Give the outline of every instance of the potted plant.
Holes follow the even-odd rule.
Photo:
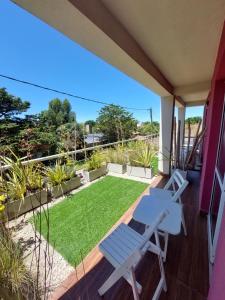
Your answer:
[[[73,166],[66,164],[62,164],[62,165],[58,162],[56,162],[56,164],[53,168],[51,167],[47,167],[45,174],[46,174],[48,183],[50,187],[52,196],[55,198],[59,197],[77,188],[81,185],[80,177],[76,175],[75,169]]]
[[[102,154],[99,150],[94,152],[93,153],[88,161],[87,161],[84,172],[84,177],[87,182],[90,182],[106,174],[107,170],[106,171],[106,166],[104,163],[103,152]]]
[[[126,156],[125,149],[123,146],[119,146],[119,145],[113,149],[108,149],[106,153],[107,167],[108,171],[111,172],[122,174],[126,172],[127,166],[126,167],[127,160]]]
[[[1,159],[5,164],[9,166],[9,169],[4,172],[3,177],[1,177],[1,192],[5,197],[5,213],[8,219],[10,220],[31,210],[36,208],[41,205],[45,204],[48,200],[47,196],[47,192],[44,186],[43,178],[41,174],[41,166],[36,164],[32,164],[26,165],[22,164],[21,160],[13,153],[13,159],[6,157],[1,157]]]
[[[138,142],[134,150],[130,150],[128,151],[129,163],[127,166],[127,174],[131,176],[146,178],[150,179],[153,177],[152,166],[153,161],[157,153],[152,146],[144,142]]]

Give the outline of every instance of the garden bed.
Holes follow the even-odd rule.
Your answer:
[[[6,210],[5,212],[8,218],[8,220],[11,220],[15,218],[44,204],[48,202],[47,191],[45,190],[41,190],[43,191],[39,191],[33,194],[31,194],[25,197],[24,200],[20,200],[10,201],[6,204]]]
[[[49,211],[50,233],[50,242],[61,255],[73,266],[78,265],[81,261],[90,251],[104,236],[135,201],[142,192],[146,189],[148,185],[144,183],[126,179],[111,176],[107,176],[79,192],[73,195],[69,196],[62,202],[52,207]],[[48,224],[42,214],[41,223],[41,234],[46,238],[48,233]],[[40,227],[37,225],[37,230],[40,230]]]
[[[66,181],[59,185],[53,187],[51,192],[53,197],[56,198],[61,196],[77,188],[81,185],[81,181],[79,176],[72,178],[71,179]]]

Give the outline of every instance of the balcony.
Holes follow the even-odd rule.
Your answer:
[[[179,299],[183,300],[188,299],[202,300],[207,298],[209,284],[207,231],[207,222],[206,217],[199,215],[198,204],[198,197],[200,176],[199,172],[189,172],[188,179],[190,183],[182,198],[184,205],[184,210],[188,233],[186,238],[182,233],[178,236],[170,236],[169,241],[167,259],[165,267],[168,289],[167,293],[162,292],[160,299],[174,300]],[[96,246],[85,259],[83,263],[72,273],[52,295],[52,299],[101,299],[97,291],[98,289],[110,275],[113,270],[112,266],[103,258]],[[158,267],[157,259],[154,255],[147,253],[137,269],[136,272],[137,281],[142,285],[143,289],[140,299],[151,299],[160,275]],[[121,279],[104,295],[104,299],[115,299],[120,300],[133,299],[131,288],[125,280]],[[139,198],[134,204],[124,215],[120,221],[128,222],[131,227],[141,233],[143,232],[143,225],[138,223],[131,219],[132,213],[139,200]],[[166,179],[161,178],[154,184],[159,187],[164,185]]]

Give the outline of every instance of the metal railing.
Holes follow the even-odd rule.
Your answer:
[[[151,140],[155,139],[159,137],[159,134],[151,134],[153,135],[149,135],[141,137],[137,137],[125,140],[115,142],[104,144],[94,146],[86,148],[70,151],[56,154],[42,157],[28,160],[25,160],[21,162],[24,166],[25,165],[32,163],[35,163],[47,161],[56,159],[68,156],[71,156],[75,154],[91,151],[98,149],[114,146],[115,145],[127,143],[132,141],[145,140]],[[0,168],[3,172],[3,170],[6,170],[11,167],[8,165],[1,165],[1,161],[0,164]]]

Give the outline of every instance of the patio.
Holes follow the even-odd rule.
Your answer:
[[[200,173],[196,172],[189,172],[188,179],[190,183],[185,192],[182,199],[185,207],[184,209],[188,233],[186,238],[182,233],[178,236],[170,236],[168,249],[167,260],[165,266],[168,289],[167,293],[162,293],[160,299],[169,299],[173,300],[178,299],[192,299],[201,300],[207,298],[208,288],[208,272],[208,255],[207,232],[207,222],[206,217],[199,215],[198,208],[198,198]],[[51,299],[101,299],[97,291],[111,273],[113,269],[107,261],[102,256],[96,246],[83,262],[52,295]],[[140,299],[151,299],[159,277],[159,271],[156,257],[148,253],[141,262],[136,271],[137,280],[142,285],[143,289]],[[104,295],[104,299],[133,299],[131,287],[127,284],[125,280],[121,280]],[[130,226],[139,232],[143,232],[143,225],[139,224],[133,220],[129,221],[131,219],[132,213],[140,198],[139,198],[122,217],[119,222],[129,222]],[[159,177],[154,185],[157,186],[163,186],[166,180]]]

